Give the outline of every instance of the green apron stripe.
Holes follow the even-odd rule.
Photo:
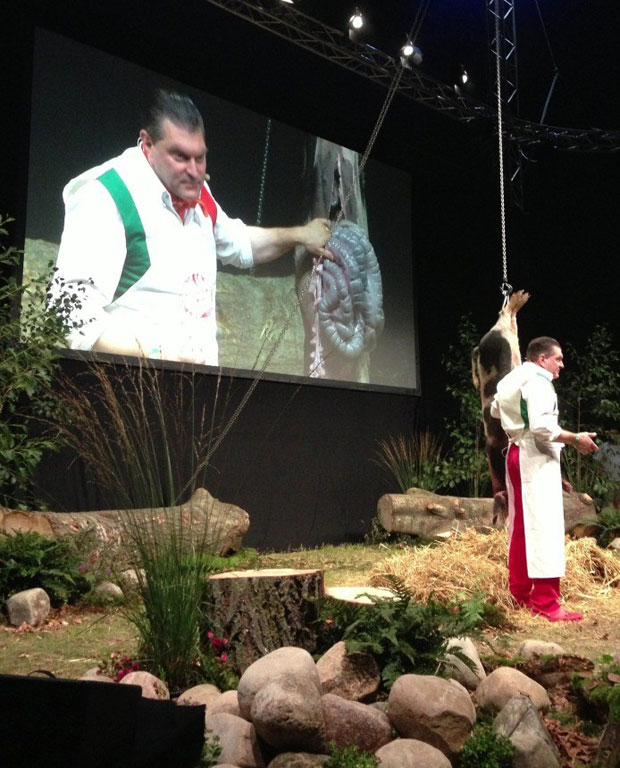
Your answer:
[[[147,247],[144,229],[134,201],[126,185],[116,170],[112,168],[97,178],[109,192],[116,205],[125,229],[126,245],[127,253],[117,288],[112,301],[115,301],[137,282],[146,272],[150,266],[150,259]]]
[[[527,429],[529,428],[529,420],[527,407],[527,403],[522,396],[520,402],[520,411],[524,424],[524,428]]]

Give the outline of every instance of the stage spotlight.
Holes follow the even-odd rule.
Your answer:
[[[467,85],[469,81],[469,75],[467,71],[464,66],[465,65],[461,65],[460,68],[460,81],[462,85]]]
[[[361,29],[364,25],[364,21],[363,16],[359,8],[356,7],[348,22],[349,29],[353,31],[357,31]]]
[[[294,5],[294,0],[280,0],[281,3],[286,4]]]
[[[423,56],[420,48],[414,45],[412,41],[408,39],[402,47],[400,51],[400,60],[402,65],[410,68],[411,61],[418,66],[422,62]]]
[[[458,74],[456,79],[457,81],[454,85],[454,89],[457,95],[464,95],[473,93],[474,89],[474,84],[470,75],[470,74],[464,65],[460,65]]]

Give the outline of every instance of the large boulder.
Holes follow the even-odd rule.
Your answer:
[[[388,717],[379,710],[358,702],[347,700],[337,695],[328,693],[323,695],[322,700],[326,730],[327,743],[335,742],[338,747],[353,745],[366,752],[372,753],[392,740],[392,728]]]
[[[512,763],[513,768],[560,768],[560,754],[543,723],[541,716],[529,697],[522,695],[511,698],[495,719],[493,725],[494,731],[508,738],[516,749],[516,753]]]
[[[313,678],[304,675],[284,673],[259,688],[254,697],[251,708],[250,719],[258,734],[266,743],[280,751],[296,750],[312,752],[325,752],[327,744],[323,708],[320,693]]]
[[[324,693],[333,693],[343,698],[355,701],[362,701],[376,694],[380,685],[381,677],[377,662],[371,654],[364,652],[347,654],[345,643],[341,641],[332,646],[317,662],[316,666]]]
[[[306,753],[297,753],[289,752],[278,755],[269,763],[268,768],[323,768],[331,758],[327,755]]]
[[[238,695],[236,690],[230,690],[222,693],[218,696],[209,699],[207,710],[208,714],[226,713],[241,717],[238,701]]]
[[[565,655],[566,651],[557,643],[533,639],[526,639],[520,646],[518,650],[518,656],[522,657],[528,660],[541,656],[558,656]]]
[[[461,748],[468,737],[476,720],[476,713],[467,690],[458,682],[429,675],[406,674],[398,678],[393,685],[388,698],[388,714],[390,721],[401,737],[423,741],[442,751],[451,760]]]
[[[253,725],[243,718],[225,713],[219,713],[211,715],[207,712],[205,723],[205,737],[212,738],[215,734],[219,739],[219,743],[221,747],[220,764],[230,764],[239,768],[264,768],[265,763],[260,750],[256,733]]]
[[[46,592],[40,588],[34,588],[14,593],[6,602],[6,608],[10,625],[21,626],[21,624],[26,623],[33,627],[37,627],[43,624],[46,620],[49,614],[50,608],[50,599]]]
[[[221,693],[215,685],[204,683],[193,687],[183,692],[177,699],[177,705],[207,705],[210,712],[210,707],[212,702],[221,696]]]
[[[168,700],[170,699],[169,691],[165,683],[154,675],[146,671],[135,671],[128,674],[121,679],[119,684],[136,685],[142,688],[142,697],[151,699]]]
[[[380,748],[375,754],[382,768],[451,768],[450,760],[438,749],[424,742],[414,739],[404,738],[395,740]]]
[[[470,661],[471,667],[467,665],[464,661],[453,653],[447,653],[445,660],[445,664],[449,676],[456,680],[470,690],[475,690],[486,674],[476,647],[471,638],[465,637],[455,637],[448,640],[448,651],[451,649],[456,649]]]
[[[481,682],[476,691],[477,703],[481,709],[493,713],[497,713],[502,710],[509,700],[515,696],[522,694],[529,696],[537,710],[546,711],[550,705],[550,699],[545,689],[538,683],[519,671],[511,667],[498,667],[484,679]]]
[[[285,673],[307,677],[313,681],[318,692],[321,693],[321,685],[316,666],[309,652],[303,649],[287,646],[273,651],[255,662],[248,667],[240,678],[238,686],[238,702],[242,717],[249,719],[254,698],[260,688],[273,680],[278,676]]]

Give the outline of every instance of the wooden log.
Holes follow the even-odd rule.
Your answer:
[[[471,527],[481,530],[492,528],[502,528],[505,523],[507,509],[501,495],[494,498],[475,498],[439,495],[419,488],[411,488],[404,494],[386,494],[379,499],[377,509],[380,523],[389,533],[401,533],[426,537],[444,537],[457,529],[461,530]],[[565,527],[567,533],[574,532],[578,535],[592,535],[592,528],[585,525],[596,518],[596,512],[592,500],[587,494],[571,493],[564,493],[564,505]]]
[[[264,569],[239,571],[217,574],[210,577],[209,582],[212,602],[213,630],[229,640],[229,658],[234,669],[241,673],[254,661],[272,651],[285,646],[301,647],[312,653],[316,648],[316,624],[320,599],[324,592],[323,570]]]
[[[88,531],[92,532],[95,547],[114,551],[119,545],[124,529],[122,516],[130,514],[133,522],[144,518],[145,524],[158,519],[166,519],[172,524],[176,519],[199,536],[206,530],[206,542],[209,548],[222,556],[241,549],[243,536],[248,531],[250,523],[248,513],[235,505],[222,502],[213,497],[206,489],[197,489],[187,503],[177,507],[125,510],[107,510],[69,513],[13,510],[0,506],[0,533],[6,533],[34,531],[44,536],[57,537]]]

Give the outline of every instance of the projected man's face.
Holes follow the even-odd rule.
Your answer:
[[[167,190],[186,202],[195,200],[200,196],[201,188],[205,178],[207,149],[202,131],[190,132],[165,119],[162,126],[162,138],[154,142],[148,132],[144,129],[139,133],[147,160]]]

